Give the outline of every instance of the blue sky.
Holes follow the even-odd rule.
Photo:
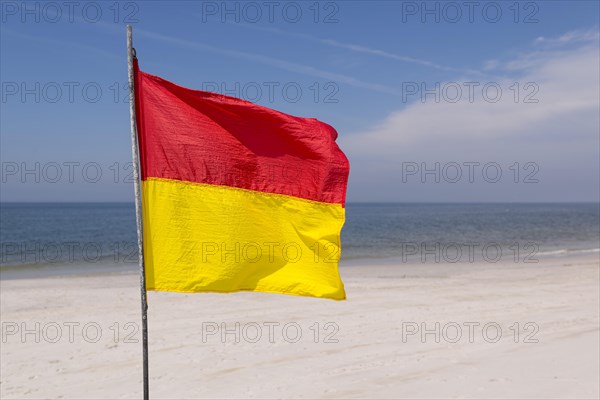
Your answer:
[[[599,3],[594,1],[477,2],[470,11],[464,2],[428,2],[426,11],[421,2],[273,2],[271,12],[265,2],[144,2],[77,2],[71,11],[63,3],[21,2],[2,2],[0,65],[2,86],[0,154],[3,160],[1,201],[131,201],[132,186],[127,181],[130,158],[129,118],[126,91],[125,21],[132,22],[135,44],[142,69],[188,87],[221,91],[224,87],[229,93],[295,115],[318,118],[333,125],[340,133],[339,143],[352,162],[348,201],[599,201]]]

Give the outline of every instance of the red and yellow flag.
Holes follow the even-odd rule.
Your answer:
[[[349,168],[348,160],[336,144],[337,132],[330,126],[317,120],[292,116],[232,97],[184,88],[158,77],[140,71],[135,60],[136,109],[142,180],[142,196],[146,282],[147,290],[185,292],[217,292],[258,291],[328,298],[340,300],[345,299],[344,287],[339,275],[338,264],[341,252],[340,234],[345,218],[344,204]]]

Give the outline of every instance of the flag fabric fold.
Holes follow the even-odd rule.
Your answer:
[[[338,268],[341,251],[340,234],[345,218],[345,198],[349,167],[347,159],[336,143],[337,133],[333,127],[315,119],[295,117],[236,98],[184,88],[158,77],[140,71],[136,59],[134,65],[135,98],[141,171],[145,269],[147,290],[186,292],[217,292],[258,291],[328,298],[339,300],[346,299]]]

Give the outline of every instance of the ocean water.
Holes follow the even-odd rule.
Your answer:
[[[453,262],[485,260],[491,262],[498,260],[521,262],[533,261],[541,256],[574,253],[598,252],[600,247],[600,205],[596,203],[533,204],[529,203],[431,204],[374,204],[352,204],[348,206],[346,224],[343,231],[343,256],[348,259],[370,257],[399,258],[404,261],[437,262]]]
[[[405,262],[447,262],[497,261],[536,262],[540,257],[574,253],[598,253],[600,246],[600,207],[597,203],[559,204],[461,204],[349,203],[346,209],[346,223],[342,232],[342,260],[377,259]],[[129,203],[1,203],[0,209],[1,268],[41,265],[45,266],[70,264],[102,266],[106,264],[135,266],[137,262],[137,244],[134,205]]]

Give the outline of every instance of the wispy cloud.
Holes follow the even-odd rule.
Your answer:
[[[394,60],[402,62],[411,63],[436,69],[451,72],[456,72],[470,74],[481,75],[481,72],[473,69],[458,68],[444,65],[431,61],[393,53],[386,51],[362,45],[341,42],[336,40],[319,38],[312,35],[287,31],[272,27],[266,27],[248,24],[227,22],[234,26],[249,29],[257,30],[308,40],[313,42],[317,42],[323,45],[345,49],[355,52]]]
[[[456,103],[446,101],[434,102],[431,97],[424,103],[418,100],[406,107],[390,114],[370,129],[341,137],[341,142],[351,161],[360,160],[361,168],[355,168],[351,179],[361,190],[355,198],[367,200],[361,193],[376,193],[384,186],[384,192],[392,198],[410,201],[413,194],[406,185],[390,185],[390,181],[398,183],[401,161],[428,161],[430,168],[435,161],[506,161],[505,168],[514,162],[535,161],[543,172],[554,171],[547,174],[540,184],[521,188],[530,191],[517,199],[535,201],[570,200],[572,194],[580,193],[588,200],[598,201],[600,161],[599,146],[600,110],[600,79],[598,72],[600,65],[599,42],[596,34],[567,35],[570,46],[559,49],[537,50],[499,63],[505,68],[512,67],[512,73],[495,81],[503,90],[502,99],[494,103],[485,100],[479,91],[472,103],[464,96]],[[474,201],[510,201],[509,195],[517,193],[497,185],[488,185],[483,192],[480,186],[466,186],[459,189],[464,200],[465,193],[472,194]],[[538,90],[534,97],[538,102],[527,103],[524,96],[533,91],[524,89],[524,84],[532,82]],[[451,196],[449,191],[431,190],[432,195],[436,193]],[[515,100],[516,81],[519,85],[519,98]],[[431,199],[438,201],[452,201],[451,197]],[[424,191],[422,184],[415,189]]]
[[[511,72],[524,71],[537,68],[543,63],[550,59],[556,58],[560,54],[566,50],[578,47],[592,47],[597,46],[600,39],[600,32],[597,27],[590,29],[582,29],[570,31],[556,37],[539,37],[532,41],[532,46],[528,52],[510,60],[504,60],[494,59],[485,61],[484,65],[484,69],[488,71],[505,72]]]
[[[201,43],[152,32],[140,29],[136,29],[136,34],[142,35],[157,40],[177,45],[196,49],[219,54],[234,58],[246,60],[259,63],[291,72],[326,79],[333,80],[339,83],[344,83],[356,87],[382,93],[400,96],[401,92],[382,84],[368,82],[349,76],[319,69],[307,65],[286,61],[276,58],[237,50],[233,50],[220,47],[216,47]]]
[[[535,39],[535,44],[551,45],[555,46],[576,43],[596,41],[600,38],[600,32],[598,27],[590,29],[584,30],[574,30],[566,33],[558,37],[553,37],[549,38],[541,36]]]

